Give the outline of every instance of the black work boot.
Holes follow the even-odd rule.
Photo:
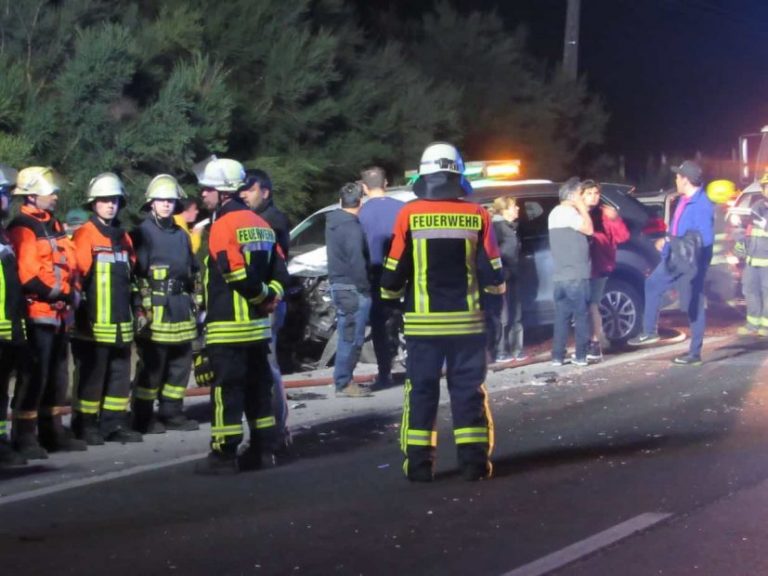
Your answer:
[[[12,448],[23,458],[27,460],[44,459],[48,458],[47,452],[40,444],[36,433],[37,423],[37,419],[15,419],[13,423],[12,434]]]
[[[0,436],[0,467],[17,466],[26,464],[27,460],[12,448],[11,444],[7,436],[5,435]]]
[[[86,414],[75,412],[72,419],[72,429],[75,437],[83,441],[89,446],[104,445],[104,439],[99,430],[99,426],[98,415],[94,414]]]
[[[84,451],[88,448],[85,441],[75,438],[73,433],[62,425],[62,418],[59,414],[55,416],[44,416],[40,417],[38,427],[38,437],[41,445],[49,452],[60,452]]]
[[[406,467],[406,476],[409,481],[414,482],[432,482],[434,479],[434,463],[430,461],[425,461],[414,463],[408,461]]]
[[[205,459],[196,463],[194,470],[196,474],[205,475],[233,475],[239,472],[237,455],[233,452],[229,452],[211,451]]]
[[[465,463],[460,466],[461,473],[463,478],[468,481],[473,481],[486,480],[492,478],[492,466],[490,462],[485,462],[483,463]]]
[[[165,416],[161,415],[159,418],[161,422],[167,430],[178,431],[194,431],[199,430],[199,424],[197,420],[187,418],[182,412],[171,416]]]
[[[162,434],[166,432],[166,427],[154,416],[154,401],[138,400],[134,400],[131,411],[132,415],[132,429],[142,434]]]
[[[106,410],[102,412],[100,427],[100,431],[103,437],[106,442],[133,443],[143,442],[142,435],[135,430],[130,429],[127,425],[128,413],[124,412],[108,411]]]

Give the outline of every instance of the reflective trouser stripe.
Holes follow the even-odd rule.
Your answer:
[[[5,420],[0,420],[0,436],[6,436],[8,432],[8,422]]]
[[[126,411],[128,407],[129,403],[129,397],[115,397],[108,396],[104,397],[102,406],[103,410],[114,411],[119,412]]]
[[[162,397],[167,399],[176,400],[180,400],[184,398],[186,387],[180,386],[174,386],[170,384],[166,383],[162,388]]]
[[[98,401],[89,401],[80,399],[76,399],[74,403],[74,408],[75,410],[84,414],[99,414],[100,404]]]
[[[234,436],[242,436],[244,431],[242,423],[229,425],[224,424],[224,404],[221,387],[216,387],[214,394],[214,421],[211,429],[212,439],[212,448],[215,450],[221,450],[226,443],[227,437]]]
[[[140,400],[153,401],[157,399],[158,393],[157,389],[153,389],[142,387],[136,386],[134,393],[135,397]]]
[[[269,416],[265,417],[259,418],[252,421],[252,426],[258,430],[276,426],[276,420],[274,416]]]
[[[437,447],[437,431],[433,430],[420,430],[408,429],[406,440],[407,445],[416,446],[424,446]]]
[[[404,396],[403,413],[401,421],[400,436],[400,445],[402,453],[406,453],[407,445],[407,435],[409,423],[410,403],[410,394],[412,387],[410,379],[406,378],[404,385]]]
[[[454,429],[455,440],[456,444],[467,444],[480,443],[485,444],[489,442],[489,435],[487,427],[470,427],[466,428]]]

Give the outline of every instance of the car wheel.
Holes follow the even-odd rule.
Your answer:
[[[628,282],[621,280],[609,279],[600,304],[600,310],[603,321],[603,330],[607,339],[613,342],[620,342],[625,341],[640,332],[642,326],[643,300],[638,290]]]

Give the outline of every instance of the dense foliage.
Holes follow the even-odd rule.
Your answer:
[[[405,168],[416,166],[422,146],[437,138],[458,142],[469,158],[502,154],[522,155],[538,176],[558,177],[577,166],[586,151],[600,142],[607,117],[600,102],[588,93],[582,82],[568,82],[527,55],[523,33],[506,30],[495,14],[460,14],[445,1],[410,21],[363,25],[351,4],[341,0],[134,0],[0,0],[0,161],[18,166],[36,163],[55,165],[68,184],[60,203],[64,209],[81,201],[90,178],[105,170],[116,171],[127,183],[134,211],[150,178],[161,171],[174,174],[193,190],[190,164],[212,153],[234,157],[272,173],[279,203],[296,217],[327,200],[340,183],[355,178],[360,168],[373,162],[387,167],[395,181]]]

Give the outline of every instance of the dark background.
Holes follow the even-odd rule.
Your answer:
[[[610,154],[625,154],[630,162],[641,163],[650,153],[690,156],[699,151],[711,157],[727,159],[735,148],[739,134],[759,131],[768,120],[768,2],[760,0],[582,0],[579,69],[592,90],[603,97],[611,116],[606,138],[606,147]],[[530,50],[554,68],[561,60],[567,0],[454,0],[461,11],[495,9],[511,29],[521,25],[527,30]],[[403,18],[414,16],[434,3],[428,0],[362,0],[364,11],[395,9]]]

